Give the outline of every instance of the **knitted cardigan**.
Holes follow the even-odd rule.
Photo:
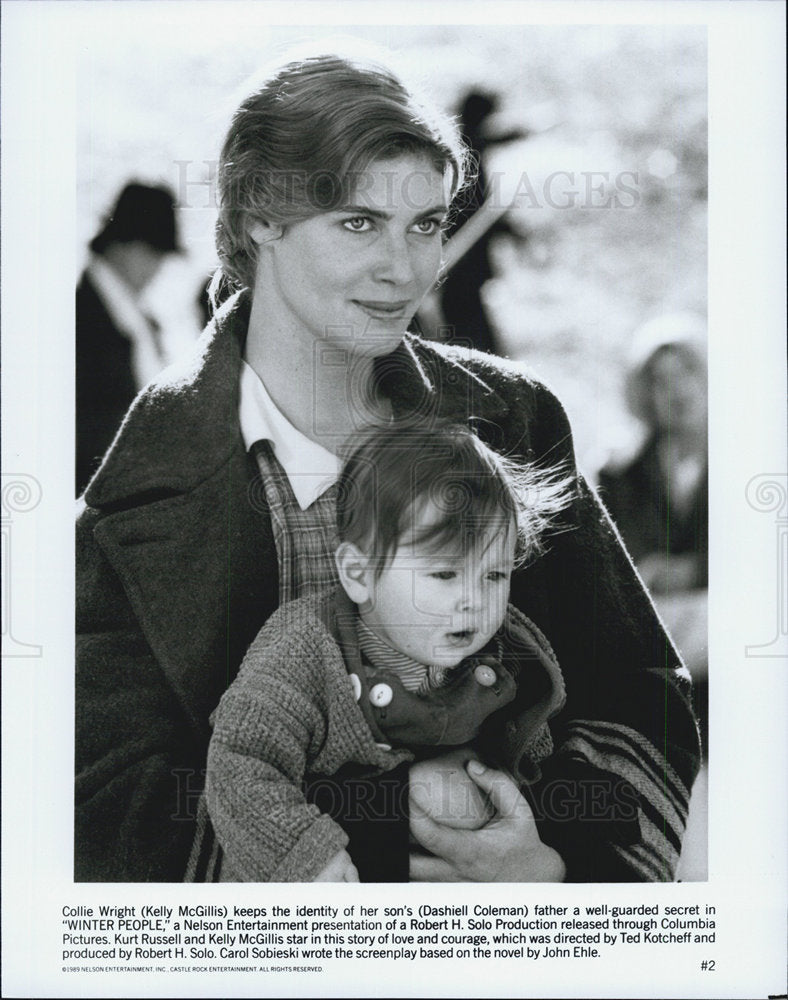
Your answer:
[[[358,700],[362,682],[355,691],[350,677],[364,672],[355,627],[355,608],[339,590],[296,600],[283,606],[272,616],[251,645],[236,679],[222,698],[214,716],[214,733],[209,747],[206,786],[206,805],[223,852],[220,871],[221,881],[310,881],[349,840],[342,827],[305,800],[301,785],[306,776],[331,776],[348,763],[368,765],[370,774],[380,774],[415,758],[410,748],[380,743],[375,719],[367,720]],[[538,773],[538,764],[553,748],[546,722],[564,703],[563,678],[548,643],[527,618],[510,606],[502,633],[507,651],[499,668],[513,678],[522,692],[539,690],[537,698],[519,699],[494,714],[498,721],[480,740],[489,753],[516,775]]]

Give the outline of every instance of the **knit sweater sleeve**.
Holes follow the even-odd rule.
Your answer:
[[[666,881],[675,877],[693,781],[699,766],[699,736],[689,700],[689,677],[601,502],[579,473],[572,506],[561,515],[562,529],[550,539],[548,555],[523,574],[515,603],[527,609],[534,600],[544,599],[541,624],[554,647],[565,678],[567,699],[564,709],[551,725],[557,752],[545,765],[542,785],[533,791],[543,839],[557,848],[567,863],[569,878],[576,881]],[[532,453],[576,472],[570,427],[560,403],[545,387],[536,385]]]
[[[209,748],[206,781],[206,799],[211,820],[235,881],[311,881],[347,842],[347,836],[335,822],[307,802],[300,788],[309,762],[318,754],[327,737],[328,686],[323,665],[326,656],[340,656],[321,624],[292,605],[280,609],[259,633],[249,649],[238,676],[222,698],[214,717],[214,729]]]

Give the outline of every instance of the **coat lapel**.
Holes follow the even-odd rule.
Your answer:
[[[201,728],[233,676],[249,642],[278,603],[277,559],[265,498],[251,490],[252,473],[238,427],[238,389],[242,347],[248,314],[241,305],[223,312],[201,338],[194,356],[181,366],[169,369],[136,399],[113,446],[85,494],[86,503],[103,511],[94,536],[121,580],[146,639],[188,716]]]
[[[95,537],[122,582],[144,635],[182,705],[195,725],[203,725],[236,672],[244,652],[261,625],[278,604],[277,558],[267,508],[256,508],[251,490],[248,458],[240,447],[223,467],[189,493],[105,516],[96,526]]]
[[[508,406],[487,380],[469,367],[470,353],[457,348],[425,341],[408,333],[396,351],[376,361],[376,373],[382,390],[392,401],[395,417],[404,421],[426,421],[434,417],[465,422],[474,417],[492,421],[501,420],[508,412]],[[479,368],[479,359],[483,363],[484,355],[475,354],[473,368]]]

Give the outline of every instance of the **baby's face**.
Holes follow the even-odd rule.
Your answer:
[[[485,538],[467,554],[454,550],[435,553],[416,543],[401,542],[394,557],[371,587],[371,604],[361,610],[362,618],[369,627],[396,649],[422,664],[449,668],[483,648],[502,625],[506,610],[514,561],[516,533],[512,524]]]

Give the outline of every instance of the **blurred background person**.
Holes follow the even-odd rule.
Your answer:
[[[707,793],[708,727],[708,511],[707,414],[707,327],[704,318],[692,312],[661,315],[638,328],[634,334],[626,379],[626,400],[631,413],[641,422],[643,437],[633,453],[611,459],[599,474],[600,492],[691,674],[693,702],[701,733],[702,765],[693,793],[677,877],[680,881],[703,881],[708,875],[706,846],[708,834]]]
[[[99,233],[90,242],[91,255],[76,290],[76,488],[78,496],[83,491],[119,427],[125,413],[138,391],[169,363],[158,322],[144,312],[141,296],[158,272],[167,254],[179,253],[174,197],[168,188],[131,183],[124,187]]]
[[[645,323],[634,335],[626,392],[629,408],[643,426],[644,436],[634,455],[610,460],[598,475],[601,494],[646,585],[650,591],[693,676],[696,705],[705,735],[706,724],[707,658],[708,514],[706,322],[693,312],[664,315]]]
[[[494,274],[489,249],[490,241],[502,234],[515,235],[502,212],[454,264],[438,285],[431,301],[419,314],[419,321],[429,335],[436,335],[440,340],[493,353],[501,353],[501,347],[494,327],[487,314],[481,292],[484,285]],[[490,148],[524,139],[528,134],[526,128],[496,126],[499,97],[494,93],[473,89],[466,93],[459,110],[459,127],[464,143],[472,153],[476,168],[475,178],[461,198],[446,233],[449,239],[478,212],[489,194],[485,163],[486,154]]]

